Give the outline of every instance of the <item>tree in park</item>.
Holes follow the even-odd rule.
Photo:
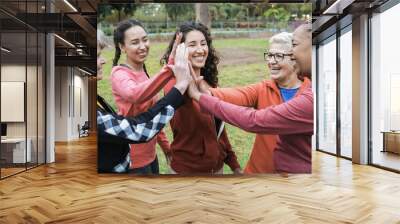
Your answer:
[[[211,27],[211,21],[210,17],[208,4],[204,3],[197,3],[195,4],[196,18],[196,22],[199,22],[205,25],[209,28]]]
[[[103,5],[100,7],[98,9],[99,18],[101,19],[105,19],[107,15],[114,14],[111,12],[116,11],[117,13],[117,22],[121,21],[123,18],[122,19],[122,14],[124,14],[126,18],[126,16],[133,16],[135,11],[140,7],[140,4],[134,3],[129,3],[125,4],[117,4]]]
[[[288,12],[285,8],[278,6],[279,7],[275,7],[273,4],[272,7],[268,9],[268,10],[264,12],[264,17],[265,17],[270,20],[275,24],[278,24],[278,26],[284,26],[289,20],[291,16],[290,12]]]
[[[165,4],[165,8],[167,15],[171,21],[176,22],[178,21],[178,17],[182,17],[186,15],[190,12],[193,11],[193,4],[189,4],[185,3],[186,4],[178,3],[168,3],[170,4]]]

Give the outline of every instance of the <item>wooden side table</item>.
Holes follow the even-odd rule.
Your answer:
[[[389,152],[393,153],[400,154],[400,131],[384,131],[380,132],[383,133],[383,148],[382,152]]]

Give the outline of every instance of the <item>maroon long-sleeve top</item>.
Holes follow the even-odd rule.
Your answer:
[[[292,99],[282,104],[258,110],[254,109],[235,105],[222,101],[215,97],[204,94],[201,95],[199,103],[202,111],[210,113],[227,122],[250,132],[268,134],[278,134],[278,139],[276,149],[274,153],[274,164],[276,172],[301,173],[311,173],[311,139],[313,132],[313,94],[311,88],[307,88],[305,91]]]
[[[170,123],[173,134],[173,140],[171,144],[171,168],[176,172],[180,174],[214,173],[218,171],[222,168],[224,163],[234,170],[240,167],[225,130],[221,134],[220,138],[217,138],[216,128],[214,120],[214,116],[206,113],[201,113],[199,104],[193,100],[186,94],[184,97],[184,104],[176,112]],[[176,82],[173,77],[164,88],[165,93],[169,92]]]

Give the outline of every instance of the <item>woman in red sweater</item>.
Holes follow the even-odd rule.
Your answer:
[[[171,143],[170,158],[171,173],[188,174],[222,174],[223,170],[223,164],[226,163],[236,174],[241,172],[240,166],[229,142],[226,132],[221,124],[222,123],[213,116],[208,114],[202,113],[198,103],[192,100],[189,96],[185,95],[185,104],[176,111],[174,118],[170,122],[173,133],[173,142]],[[194,70],[194,75],[198,77],[201,75],[210,86],[217,87],[218,81],[217,75],[218,73],[217,66],[219,60],[212,45],[212,40],[208,28],[201,23],[187,22],[179,27],[178,32],[182,32],[182,42],[186,45],[189,56],[189,60]],[[175,37],[171,41],[167,50],[161,61],[166,63],[172,51]],[[164,89],[167,94],[175,83],[174,78],[168,82]]]
[[[173,79],[173,72],[165,65],[158,74],[150,78],[148,74],[144,63],[148,55],[150,45],[147,33],[141,23],[132,19],[120,22],[114,32],[115,56],[113,62],[113,68],[111,73],[112,91],[118,110],[119,114],[123,116],[135,116],[148,110],[157,100],[157,94],[172,77]],[[156,143],[160,145],[165,154],[168,155],[170,150],[170,146],[167,138],[164,132],[160,131],[156,138],[147,143],[130,145],[131,149],[130,154],[132,163],[130,168],[130,172],[138,174],[159,174],[159,167],[155,149]],[[117,65],[121,54],[126,54],[126,63]]]

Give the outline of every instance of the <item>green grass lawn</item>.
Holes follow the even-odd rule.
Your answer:
[[[230,39],[218,40],[213,41],[214,46],[221,57],[221,62],[219,68],[219,85],[222,87],[229,87],[242,86],[258,82],[267,78],[267,73],[266,64],[263,60],[263,54],[268,42],[264,39]],[[242,169],[244,168],[250,155],[255,136],[254,134],[244,132],[240,129],[227,124],[226,126],[229,138],[232,146],[235,151]],[[104,68],[104,79],[98,83],[98,94],[102,96],[115,108],[115,103],[111,94],[110,75],[111,68],[114,51],[113,49],[108,49],[103,52],[103,56],[108,62]],[[152,42],[150,46],[150,54],[145,64],[150,75],[155,75],[161,68],[159,61],[167,46],[167,42],[159,43]],[[168,170],[164,156],[158,145],[157,151],[160,167],[160,173],[166,173]],[[169,125],[164,129],[170,141],[172,141],[172,135]],[[224,173],[231,173],[229,167],[225,165],[224,169]],[[120,63],[126,61],[122,56]]]

